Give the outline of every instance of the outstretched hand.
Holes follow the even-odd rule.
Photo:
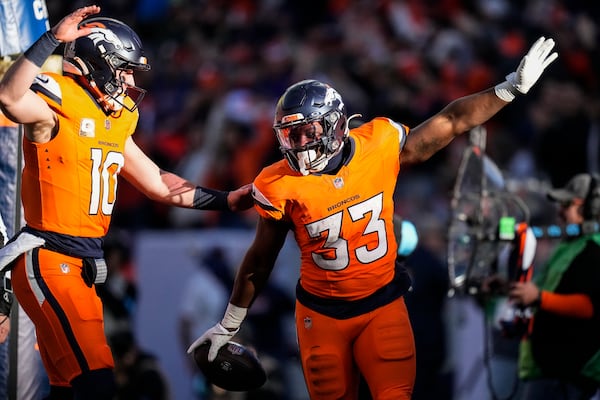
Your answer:
[[[551,64],[558,56],[557,52],[550,53],[555,45],[554,40],[550,38],[540,37],[532,46],[528,52],[521,61],[516,71],[506,76],[506,80],[516,89],[522,94],[526,94],[537,81],[547,66]]]
[[[252,188],[252,184],[247,184],[233,191],[229,192],[227,199],[228,205],[231,211],[243,211],[248,209],[253,206]]]
[[[100,7],[95,5],[80,8],[74,11],[70,14],[66,16],[55,25],[51,30],[54,35],[55,35],[56,39],[62,42],[70,42],[80,37],[85,36],[91,33],[92,28],[83,26],[79,28],[79,25],[83,20],[91,15],[96,14],[100,12]]]

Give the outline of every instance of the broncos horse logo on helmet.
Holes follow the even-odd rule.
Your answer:
[[[323,171],[329,161],[341,151],[349,132],[348,123],[351,118],[346,117],[346,109],[341,96],[337,91],[328,85],[315,80],[304,80],[289,87],[281,97],[277,104],[273,128],[279,142],[281,151],[292,169],[306,175],[310,173]],[[321,125],[323,133],[320,137],[315,137],[313,141],[304,145],[298,145],[294,143],[294,130],[300,127],[316,122]]]
[[[135,110],[145,95],[146,90],[126,83],[120,78],[118,71],[132,70],[147,71],[150,67],[145,56],[140,38],[131,28],[119,20],[103,17],[96,17],[84,21],[80,24],[93,27],[91,33],[66,44],[64,52],[63,67],[64,72],[75,76],[92,94],[101,105],[109,112],[119,111],[123,106],[130,111]],[[132,104],[127,104],[125,97],[132,99]]]

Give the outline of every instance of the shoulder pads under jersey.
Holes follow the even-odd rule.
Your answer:
[[[255,201],[262,208],[269,211],[278,211],[276,207],[274,207],[267,197],[264,196],[256,187],[257,186],[253,186],[252,194]]]
[[[37,93],[42,94],[50,99],[59,105],[63,104],[62,103],[62,94],[60,86],[56,80],[49,76],[44,74],[38,74],[34,80],[31,86],[31,90]]]

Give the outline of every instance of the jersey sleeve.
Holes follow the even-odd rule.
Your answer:
[[[263,169],[255,179],[253,183],[253,195],[255,202],[254,208],[261,217],[278,221],[284,220],[288,220],[287,211],[289,199],[293,199],[294,194],[290,192],[291,188],[287,173],[291,172],[285,160],[281,160]]]
[[[399,123],[396,122],[388,118],[387,119],[392,127],[397,130],[399,136],[400,150],[401,151],[402,151],[405,145],[407,137],[410,131],[410,128],[403,124]]]
[[[47,74],[38,74],[34,80],[31,86],[31,90],[37,94],[42,96],[49,105],[54,109],[58,109],[62,108],[62,93],[61,88],[58,82],[51,75]]]

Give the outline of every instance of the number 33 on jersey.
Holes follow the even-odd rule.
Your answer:
[[[396,243],[393,231],[393,216],[394,210],[393,195],[400,166],[400,152],[409,129],[386,118],[378,118],[350,131],[351,157],[335,175],[313,173],[306,176],[292,170],[284,159],[264,169],[254,181],[256,209],[263,218],[293,222],[295,227],[303,227],[293,233],[301,251],[300,278],[305,289],[318,296],[352,300],[365,297],[393,279],[396,255]]]

